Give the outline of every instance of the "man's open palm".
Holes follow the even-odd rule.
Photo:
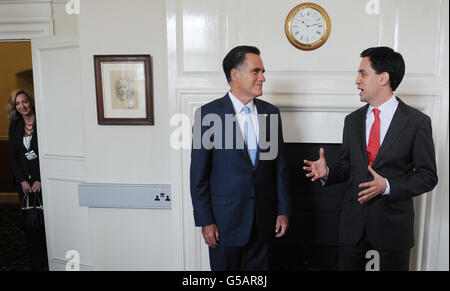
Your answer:
[[[327,165],[325,157],[324,149],[320,147],[319,154],[320,156],[318,160],[314,161],[304,160],[304,164],[307,165],[303,167],[304,170],[309,172],[305,175],[308,177],[312,177],[311,181],[315,181],[318,179],[323,178],[327,176]]]

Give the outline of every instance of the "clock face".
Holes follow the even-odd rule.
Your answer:
[[[305,44],[312,44],[316,42],[321,39],[324,35],[326,26],[324,18],[318,11],[312,8],[304,8],[295,13],[292,19],[291,29],[292,35],[298,42]]]
[[[286,19],[285,28],[286,35],[291,44],[302,50],[313,50],[323,45],[327,40],[331,30],[331,23],[328,14],[323,8],[316,4],[312,3],[303,3],[298,5],[291,10]]]

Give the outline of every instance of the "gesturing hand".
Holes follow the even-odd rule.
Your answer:
[[[319,160],[314,161],[304,160],[304,164],[308,165],[303,167],[304,170],[310,172],[305,176],[308,177],[312,177],[311,181],[315,181],[318,179],[323,178],[327,176],[327,165],[324,153],[324,149],[320,147],[319,153],[320,157]]]
[[[384,178],[376,173],[371,167],[372,166],[368,166],[368,169],[373,176],[375,178],[372,181],[360,184],[358,188],[370,187],[358,193],[359,198],[358,201],[362,204],[366,202],[376,196],[380,194],[382,194],[386,191],[387,185],[385,178]]]
[[[218,244],[219,238],[219,232],[216,224],[210,224],[212,225],[203,226],[202,229],[202,233],[206,244],[211,247],[214,248],[216,248],[220,245]]]

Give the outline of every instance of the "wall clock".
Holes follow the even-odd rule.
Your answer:
[[[285,33],[290,43],[297,48],[303,50],[313,50],[318,48],[326,42],[331,32],[331,21],[326,11],[320,6],[314,3],[301,3],[291,10],[286,18],[285,25]]]

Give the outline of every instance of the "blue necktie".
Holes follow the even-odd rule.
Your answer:
[[[257,140],[255,130],[249,114],[250,110],[248,106],[245,106],[241,109],[245,112],[246,116],[246,117],[244,125],[245,137],[249,156],[253,165],[255,165],[256,161],[257,149],[258,145],[257,144]]]

